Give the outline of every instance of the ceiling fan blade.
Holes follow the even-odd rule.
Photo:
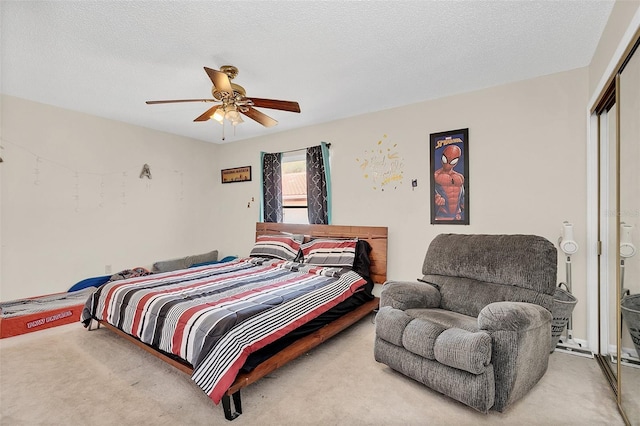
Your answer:
[[[206,111],[194,120],[194,122],[205,121],[209,120],[214,113],[221,105],[215,105]]]
[[[255,109],[249,106],[246,112],[240,111],[245,115],[250,118],[256,121],[266,127],[272,127],[278,124],[277,120],[274,119]]]
[[[217,100],[213,99],[183,99],[181,100],[164,100],[150,101],[146,101],[146,104],[158,104],[171,103],[192,102],[217,102]]]
[[[298,102],[280,100],[257,98],[252,98],[245,98],[253,102],[253,106],[258,107],[288,111],[293,112],[300,113],[300,108]]]
[[[233,89],[230,82],[229,77],[223,72],[206,67],[203,67],[214,85],[218,91],[222,92],[226,92],[233,96]]]

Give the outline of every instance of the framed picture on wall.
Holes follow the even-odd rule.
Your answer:
[[[229,183],[240,182],[251,181],[251,166],[243,166],[245,167],[240,167],[221,170],[221,179],[222,183]]]
[[[454,224],[469,225],[469,161],[468,138],[468,128],[430,134],[431,190],[430,194],[431,216],[431,224]]]

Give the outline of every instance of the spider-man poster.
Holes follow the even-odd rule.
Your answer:
[[[469,225],[469,193],[468,168],[469,164],[468,151],[468,128],[456,130],[430,134],[431,190],[431,224],[456,224]]]

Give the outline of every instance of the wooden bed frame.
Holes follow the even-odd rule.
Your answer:
[[[296,341],[260,364],[249,373],[240,373],[222,398],[223,409],[226,419],[233,420],[242,413],[240,390],[307,352],[347,328],[379,307],[379,299],[375,298],[352,311],[331,322],[320,329]],[[371,262],[371,277],[375,283],[382,283],[386,282],[387,248],[387,238],[388,232],[386,227],[350,226],[289,224],[275,223],[258,223],[256,225],[256,237],[260,235],[293,234],[302,234],[309,237],[334,238],[357,238],[368,241],[372,248],[370,256]],[[98,322],[110,330],[130,341],[141,348],[189,375],[193,373],[192,366],[170,357],[143,343],[113,326],[103,321]],[[233,409],[231,402],[233,398]]]

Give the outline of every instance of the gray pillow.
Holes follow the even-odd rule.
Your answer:
[[[157,273],[168,272],[181,269],[186,269],[194,264],[212,261],[216,261],[218,256],[218,250],[214,250],[207,253],[182,257],[174,259],[155,262],[153,265],[152,272]]]
[[[155,262],[153,265],[152,270],[153,273],[157,273],[168,272],[181,269],[185,269],[189,267],[191,263],[188,256],[186,257],[179,258],[168,260]]]
[[[207,253],[200,254],[196,255],[188,256],[189,261],[190,259],[190,264],[187,266],[189,267],[195,264],[217,261],[218,259],[218,250],[214,250]]]

